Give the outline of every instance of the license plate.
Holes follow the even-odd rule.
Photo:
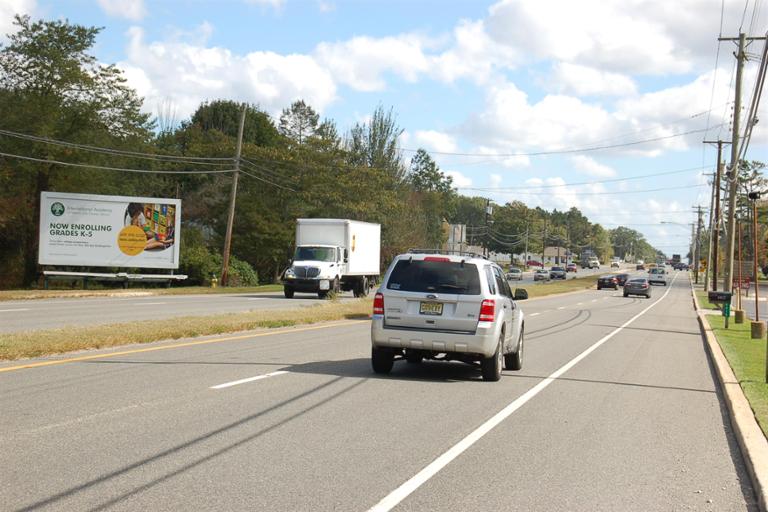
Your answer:
[[[420,314],[427,315],[442,315],[443,303],[431,302],[420,302]]]

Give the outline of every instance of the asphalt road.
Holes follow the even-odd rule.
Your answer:
[[[69,298],[36,300],[0,301],[0,332],[15,332],[29,330],[57,328],[68,326],[128,322],[139,320],[167,320],[174,317],[209,315],[257,310],[284,309],[312,306],[322,302],[316,295],[297,293],[293,299],[285,299],[281,291],[270,293],[244,294],[170,295],[130,297]],[[512,281],[513,286],[533,286],[533,272],[526,272],[523,281]],[[602,272],[598,270],[579,269],[578,277]],[[341,294],[341,300],[354,300],[351,291]],[[570,279],[575,274],[568,274]]]
[[[523,303],[527,336],[523,371],[505,371],[501,382],[482,382],[477,368],[459,363],[397,364],[390,376],[375,376],[369,366],[369,321],[352,321],[208,339],[211,343],[190,345],[177,341],[28,361],[22,364],[57,363],[15,370],[19,363],[0,363],[0,501],[2,510],[215,510],[364,511],[389,498],[379,510],[447,511],[756,510],[752,491],[692,310],[689,285],[682,275],[669,289],[655,286],[653,299],[623,298],[621,292],[593,290]],[[493,428],[483,428],[502,410],[502,417]],[[428,475],[412,479],[437,459]]]

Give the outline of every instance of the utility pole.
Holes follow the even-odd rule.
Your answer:
[[[728,195],[728,214],[726,248],[726,265],[724,291],[732,291],[735,240],[736,236],[735,221],[736,199],[738,180],[739,131],[740,127],[741,95],[742,78],[744,65],[746,59],[745,44],[747,39],[744,33],[740,33],[738,39],[737,65],[735,87],[735,98],[734,105],[730,168],[728,175],[729,190]],[[736,38],[719,38],[719,40],[727,40],[734,41]]]
[[[547,235],[547,222],[545,218],[544,224],[544,228],[542,244],[542,260],[541,258],[542,269],[544,266],[545,254]]]
[[[710,259],[708,263],[711,267],[711,275],[712,291],[718,291],[718,285],[719,247],[719,239],[721,223],[721,197],[720,197],[723,166],[722,159],[722,148],[723,144],[730,144],[730,142],[719,141],[704,141],[704,143],[716,143],[718,147],[716,172],[713,185],[714,201],[714,210],[712,210],[710,233]]]
[[[485,218],[485,235],[483,238],[483,255],[488,258],[488,246],[489,228],[488,230],[489,222],[489,217],[492,210],[490,204],[490,199],[486,199]]]
[[[529,259],[528,251],[528,247],[529,229],[527,224],[526,224],[525,245],[525,253],[524,257],[525,261],[524,263],[524,267],[526,270],[528,265],[527,263]]]
[[[703,210],[700,205],[695,208],[697,208],[697,218],[695,239],[694,246],[694,262],[695,266],[694,268],[695,284],[698,284],[699,280],[699,262],[701,258],[700,249],[700,242],[702,222]]]
[[[711,275],[712,259],[712,248],[713,228],[714,212],[715,190],[714,188],[715,184],[715,177],[713,173],[713,186],[710,203],[708,229],[709,233],[709,237],[707,249],[707,255],[706,259],[707,265],[704,275],[704,290],[709,292],[710,282],[709,275]]]
[[[246,110],[246,105],[243,104],[241,112],[235,158],[235,167],[231,189],[228,219],[225,236],[225,242],[223,256],[223,264],[221,275],[221,286],[228,286],[228,270],[230,255],[232,231],[233,227],[237,189],[238,184],[243,135]]]

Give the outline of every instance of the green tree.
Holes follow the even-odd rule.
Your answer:
[[[236,138],[238,133],[241,114],[242,104],[231,100],[222,99],[201,104],[193,114],[191,118],[191,124],[199,126],[203,131],[216,130],[232,138]],[[282,139],[270,116],[256,105],[247,104],[246,117],[243,134],[243,141],[249,143],[261,146],[278,146],[282,144]]]
[[[299,100],[292,103],[290,107],[283,110],[279,122],[279,132],[284,136],[300,145],[304,143],[306,139],[314,135],[318,127],[319,115],[308,105],[303,100]]]
[[[28,16],[17,16],[14,23],[17,29],[0,50],[0,125],[4,129],[57,139],[118,148],[145,148],[150,138],[149,117],[140,111],[141,100],[126,83],[121,71],[112,65],[101,65],[90,52],[101,29],[72,24],[67,21],[33,21]],[[136,177],[65,167],[52,163],[33,163],[9,159],[0,159],[0,198],[6,206],[0,214],[0,258],[11,264],[0,266],[0,278],[5,286],[16,286],[34,281],[37,276],[37,236],[40,192],[47,190],[132,193],[144,185],[164,183],[154,178],[145,179],[143,183]],[[74,160],[87,163],[124,163],[114,156],[96,155],[75,149],[3,137],[3,147],[6,152],[50,160]]]
[[[404,130],[397,125],[396,117],[392,109],[386,112],[380,104],[374,111],[370,120],[366,123],[358,123],[351,129],[346,144],[346,148],[349,154],[349,163],[354,166],[365,166],[377,169],[390,175],[398,183],[404,179],[406,172],[398,142],[399,137]]]

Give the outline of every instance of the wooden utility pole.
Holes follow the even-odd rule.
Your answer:
[[[247,106],[243,104],[241,112],[235,158],[234,160],[235,166],[231,190],[227,227],[226,228],[221,277],[221,286],[228,286],[228,270],[230,255],[232,233],[235,211],[235,207],[238,183],[244,125]]]
[[[755,304],[755,322],[759,322],[759,312],[758,291],[759,287],[758,282],[758,268],[757,257],[758,247],[757,224],[757,202],[755,199],[753,202],[752,215],[753,219],[752,226],[753,248],[753,277],[755,288],[754,292]]]
[[[712,144],[716,143],[718,148],[716,172],[713,185],[714,203],[714,208],[712,211],[710,233],[711,258],[708,263],[711,267],[711,282],[713,291],[717,291],[718,287],[719,239],[721,223],[721,197],[720,197],[723,166],[722,159],[722,148],[723,144],[730,144],[730,142],[719,141],[704,141],[704,143]]]
[[[698,284],[699,280],[699,263],[701,258],[700,249],[700,243],[702,222],[703,210],[700,205],[696,207],[697,209],[697,216],[696,231],[694,245],[694,261],[695,267],[694,272],[695,280],[695,284]]]

